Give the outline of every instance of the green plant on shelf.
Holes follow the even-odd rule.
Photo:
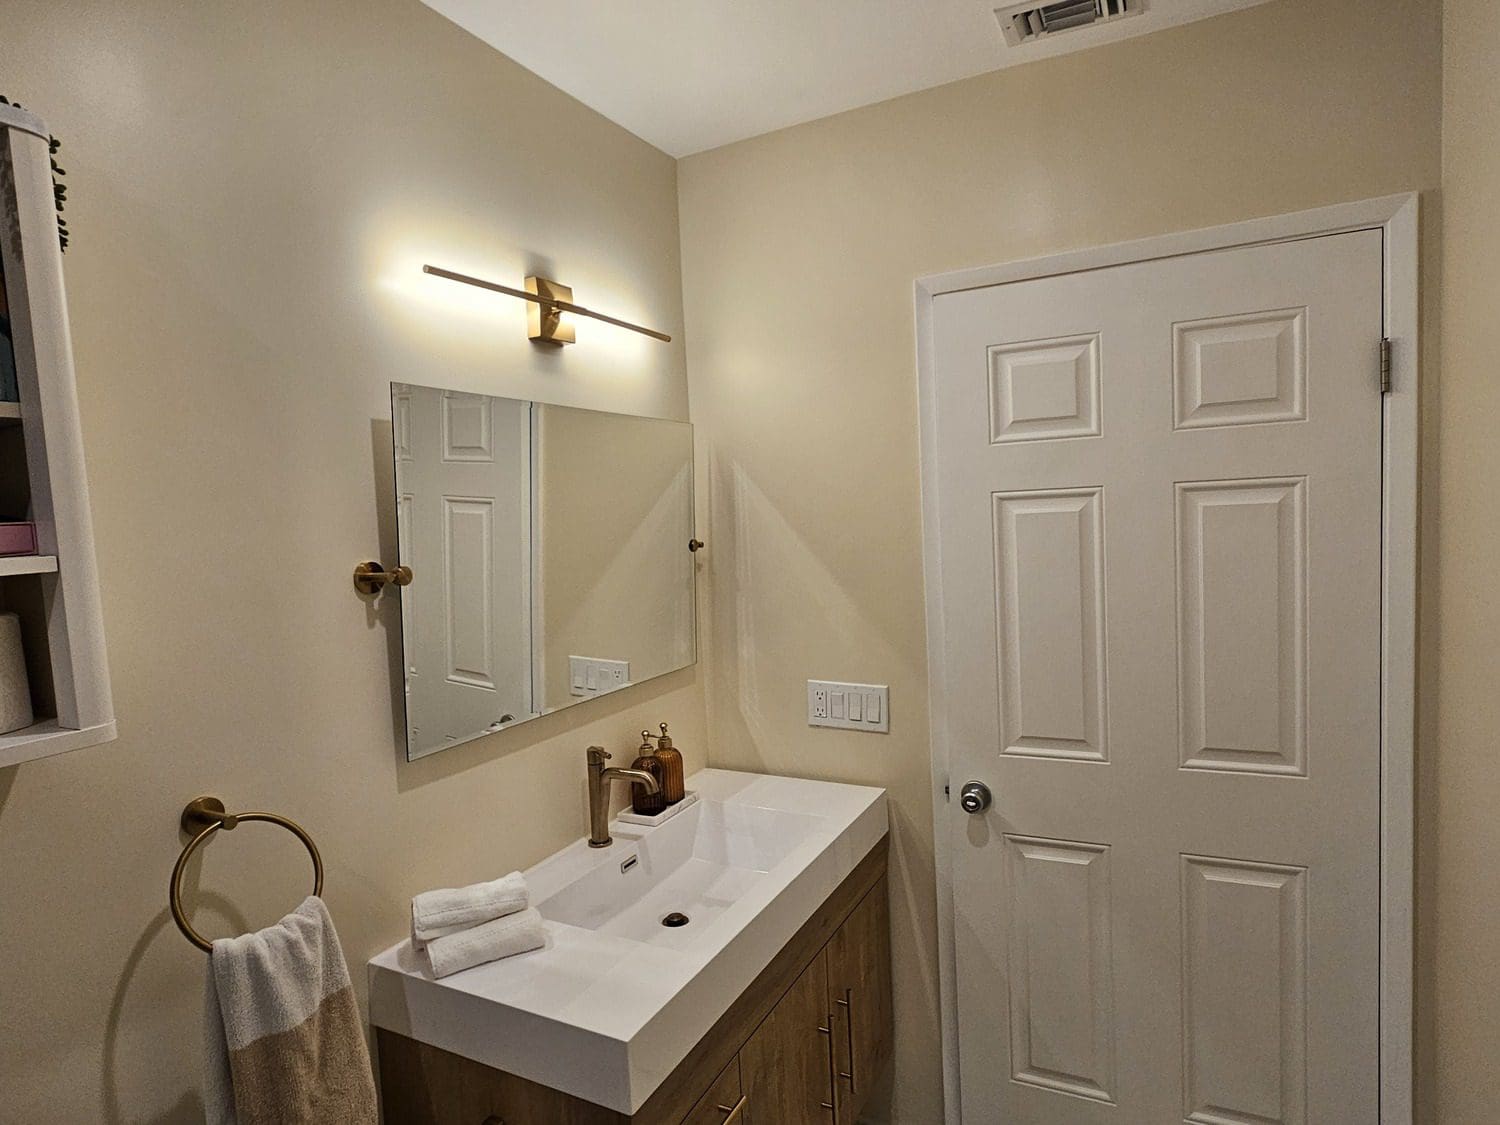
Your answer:
[[[60,148],[60,143],[57,138],[49,136],[49,157],[53,180],[54,201],[56,210],[60,248],[65,252],[69,245],[70,235],[67,222],[63,215],[67,193],[67,187],[61,180],[67,173],[58,163],[56,157]],[[23,108],[20,103],[12,101],[0,94],[0,105],[10,105],[17,109]]]

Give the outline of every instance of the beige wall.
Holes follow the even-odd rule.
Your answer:
[[[1122,44],[976,78],[687,158],[679,171],[693,416],[706,451],[711,507],[709,705],[715,764],[867,782],[890,787],[895,825],[894,911],[898,1030],[896,1117],[912,1125],[937,1121],[940,1089],[912,284],[916,276],[1437,185],[1439,176],[1439,6],[1435,0],[1286,0]],[[806,677],[890,683],[891,736],[808,731],[804,711]],[[1478,1072],[1479,1040],[1467,1072]]]
[[[1500,5],[1491,0],[1447,0],[1444,7],[1442,317],[1442,388],[1429,413],[1428,435],[1437,446],[1424,460],[1434,501],[1429,523],[1435,530],[1424,620],[1432,675],[1425,710],[1432,736],[1424,746],[1425,776],[1436,793],[1436,814],[1422,838],[1437,854],[1425,870],[1436,873],[1435,969],[1424,962],[1423,984],[1435,994],[1435,1120],[1447,1125],[1486,1125],[1496,1119],[1500,1082],[1493,1049],[1500,1040],[1500,884],[1494,869],[1500,850],[1500,654],[1495,647],[1500,631],[1500,505],[1495,501],[1500,462],[1494,427],[1500,416],[1500,348],[1494,331],[1500,308]]]
[[[685,418],[684,352],[585,322],[577,348],[538,354],[521,337],[519,307],[417,276],[424,259],[503,279],[550,267],[587,302],[669,330],[681,325],[674,164],[407,0],[354,3],[6,0],[0,90],[40,111],[65,143],[75,237],[67,266],[121,738],[114,745],[0,773],[0,1122],[195,1122],[201,957],[173,930],[163,901],[180,805],[202,790],[298,817],[318,836],[328,863],[327,895],[355,967],[402,931],[401,904],[412,891],[530,862],[576,835],[584,817],[579,750],[597,739],[623,749],[658,715],[680,726],[691,759],[707,745],[698,673],[685,673],[408,766],[400,760],[393,607],[369,610],[348,590],[349,565],[371,552],[392,553],[386,382],[400,380]],[[1434,281],[1439,110],[1438,0],[1281,0],[1243,13],[1063,59],[982,77],[689,158],[679,169],[693,398],[711,514],[707,643],[715,763],[886,784],[895,798],[895,916],[900,1022],[898,1116],[910,1125],[935,1121],[939,1087],[911,282],[918,275],[1409,189],[1425,190],[1428,278]],[[1482,334],[1500,301],[1497,231],[1500,17],[1490,0],[1447,0],[1443,396],[1429,363],[1424,468],[1420,1033],[1425,1121],[1484,1122],[1497,1093],[1498,897],[1483,865],[1500,847],[1492,816],[1496,525],[1486,505],[1497,352]],[[218,934],[273,919],[304,891],[303,859],[289,842],[250,826],[208,849],[202,926]],[[891,737],[808,731],[802,711],[807,676],[878,680],[893,685]]]
[[[328,865],[326,893],[362,993],[364,959],[400,936],[409,894],[526,865],[579,835],[585,824],[582,749],[595,740],[629,752],[642,726],[667,718],[698,765],[704,745],[701,689],[692,670],[409,765],[402,760],[394,697],[398,624],[394,604],[368,608],[350,588],[356,560],[394,556],[387,382],[398,380],[682,418],[687,413],[683,350],[586,322],[563,353],[533,352],[519,303],[419,276],[422,259],[514,282],[532,265],[548,265],[589,304],[680,333],[675,163],[474,41],[414,0],[135,0],[128,4],[5,0],[0,21],[0,87],[42,114],[63,142],[75,236],[66,262],[120,737],[118,743],[0,772],[0,1121],[20,1125],[196,1122],[203,957],[175,931],[166,912],[166,879],[181,846],[174,822],[183,803],[202,792],[299,818],[316,836]],[[307,860],[288,837],[251,824],[207,848],[201,928],[216,935],[272,921],[307,892]]]

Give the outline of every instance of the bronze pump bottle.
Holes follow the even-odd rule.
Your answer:
[[[632,809],[637,815],[654,816],[663,812],[668,805],[664,764],[653,750],[648,732],[643,732],[643,743],[636,758],[632,764],[632,768],[646,771],[656,779],[659,787],[657,793],[647,793],[642,785],[632,785]]]
[[[685,794],[684,768],[682,755],[675,747],[668,733],[668,724],[660,723],[660,733],[655,753],[662,765],[664,778],[663,787],[666,804],[670,805],[682,800]]]

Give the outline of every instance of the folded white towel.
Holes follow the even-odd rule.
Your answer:
[[[524,877],[518,872],[513,872],[501,878],[460,888],[438,889],[413,896],[411,907],[413,945],[420,949],[425,942],[462,931],[483,922],[525,910],[529,905],[529,893]]]
[[[542,947],[545,943],[545,933],[541,914],[533,908],[503,916],[462,931],[430,940],[425,947],[434,976],[439,978],[478,965]]]

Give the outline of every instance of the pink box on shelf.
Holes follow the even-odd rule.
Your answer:
[[[38,551],[35,527],[32,522],[0,522],[0,556],[33,555]]]

